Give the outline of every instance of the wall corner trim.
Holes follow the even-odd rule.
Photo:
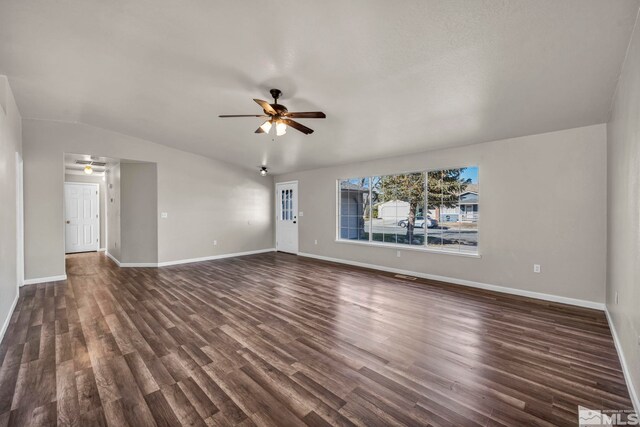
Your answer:
[[[52,276],[46,277],[27,279],[26,278],[21,286],[28,285],[43,283],[61,281],[63,281],[67,279],[67,275],[65,274],[63,275]]]
[[[16,306],[19,299],[19,292],[17,292],[13,302],[5,320],[4,321],[1,329],[0,330],[0,341],[1,343],[3,339],[6,332],[8,328],[12,317]]]
[[[623,373],[630,397],[636,414],[640,414],[640,400],[633,383],[628,364],[627,364],[617,332],[610,314],[608,308],[605,308],[606,317],[611,331],[614,343],[621,365]]]
[[[299,256],[307,257],[327,261],[345,264],[403,275],[414,276],[420,278],[444,282],[459,285],[526,297],[587,308],[605,311],[606,307],[604,303],[578,299],[536,292],[501,286],[467,280],[412,271],[348,260],[307,253],[298,252]]]

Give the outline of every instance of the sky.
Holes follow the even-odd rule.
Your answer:
[[[460,176],[464,179],[471,179],[471,183],[476,184],[478,183],[478,168],[479,167],[475,166],[473,167],[469,167],[464,170]]]

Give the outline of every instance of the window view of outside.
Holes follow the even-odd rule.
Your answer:
[[[372,240],[389,243],[395,243],[407,245],[424,245],[424,216],[425,190],[424,173],[411,173],[376,177],[372,177],[372,191],[373,211],[371,224],[372,228]]]
[[[369,241],[369,229],[368,224],[365,230],[365,223],[369,223],[370,205],[370,195],[369,186],[370,178],[354,178],[356,179],[340,180],[340,187],[339,205],[340,213],[340,239]]]
[[[424,173],[413,173],[349,179],[339,181],[339,239],[389,243],[402,245],[425,246],[434,249],[477,253],[478,233],[477,224],[479,216],[478,205],[479,201],[478,166],[465,168],[437,170]]]
[[[469,167],[457,169],[448,169],[428,172],[428,215],[438,222],[438,226],[427,229],[427,244],[429,248],[471,252],[477,252],[478,232],[477,224],[479,216],[478,205],[479,200],[478,167]]]

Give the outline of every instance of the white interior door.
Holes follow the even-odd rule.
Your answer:
[[[296,182],[276,183],[277,208],[276,229],[276,250],[296,254],[298,253],[298,183]]]
[[[65,183],[65,252],[70,253],[92,251],[97,251],[99,248],[99,184],[71,183]]]

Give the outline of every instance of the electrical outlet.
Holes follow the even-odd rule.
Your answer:
[[[214,240],[213,243],[214,246],[217,246],[217,240]]]
[[[317,245],[318,244],[318,240],[316,240],[318,239],[314,240],[314,244]]]
[[[396,254],[397,257],[401,257],[401,251],[398,250]]]
[[[538,264],[534,264],[533,268],[533,272],[536,273],[540,273],[541,271],[541,266]]]
[[[304,212],[302,211],[299,212],[299,217],[303,217],[304,216]]]
[[[616,305],[619,304],[619,295],[617,291],[615,293],[615,303]]]
[[[166,212],[161,212],[161,218],[164,219],[168,218],[168,213]]]

